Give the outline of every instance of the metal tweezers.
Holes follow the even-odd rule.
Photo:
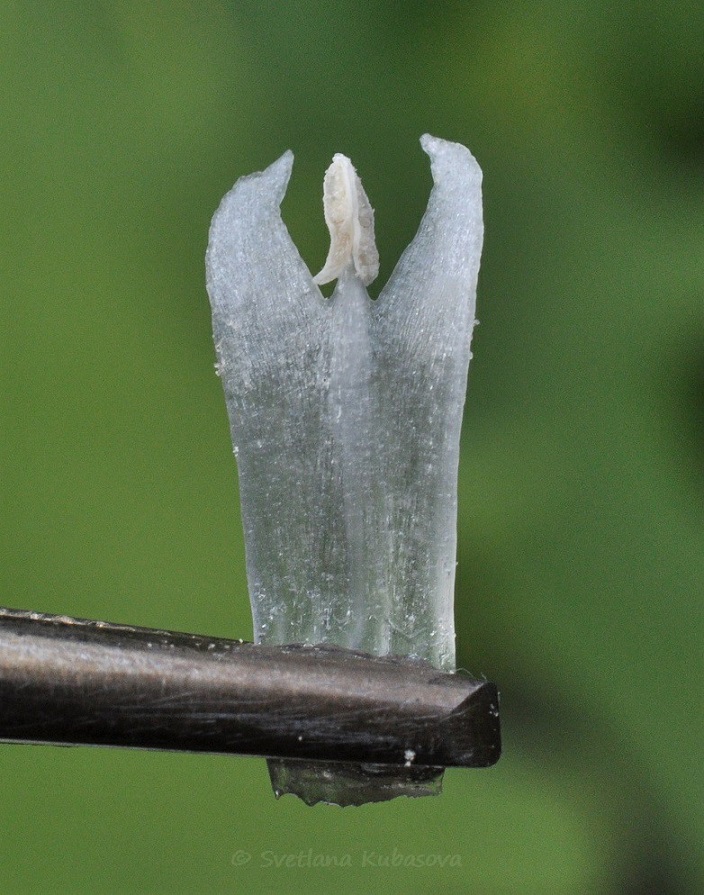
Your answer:
[[[0,742],[97,745],[197,752],[240,754],[295,759],[373,763],[404,767],[412,754],[415,767],[487,767],[497,762],[501,750],[498,695],[495,684],[460,673],[441,673],[424,661],[393,657],[381,658],[332,646],[273,646],[17,610],[0,608]]]

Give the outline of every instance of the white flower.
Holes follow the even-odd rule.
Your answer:
[[[224,198],[212,222],[207,257],[207,284],[212,306],[215,341],[238,464],[250,594],[258,642],[329,642],[378,654],[394,653],[425,658],[442,670],[454,669],[454,594],[459,439],[475,313],[475,295],[483,233],[480,167],[465,147],[425,135],[420,142],[431,159],[434,186],[420,228],[376,302],[365,291],[378,269],[372,209],[350,160],[337,154],[325,178],[324,209],[332,245],[324,269],[314,280],[292,241],[278,211],[293,165],[290,151],[263,172],[241,178]],[[316,284],[339,278],[331,300],[324,298]]]

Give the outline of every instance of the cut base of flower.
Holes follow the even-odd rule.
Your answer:
[[[277,798],[287,794],[295,795],[309,805],[320,803],[334,804],[341,807],[356,806],[371,802],[387,801],[401,796],[420,797],[441,794],[444,768],[430,767],[414,767],[402,768],[381,764],[354,764],[338,762],[311,762],[299,760],[269,759],[267,763],[274,792]]]

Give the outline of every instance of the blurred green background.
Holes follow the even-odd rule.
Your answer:
[[[659,895],[704,892],[701,742],[704,539],[704,10],[700,2],[419,2],[2,2],[0,15],[2,404],[0,450],[2,603],[10,606],[218,635],[251,637],[235,471],[220,380],[215,375],[203,260],[210,217],[236,177],[264,167],[290,147],[297,161],[282,212],[308,266],[320,268],[328,246],[321,208],[322,175],[334,151],[351,155],[375,207],[383,283],[418,225],[432,180],[417,138],[425,131],[468,144],[484,169],[486,235],[462,454],[457,605],[459,664],[501,684],[506,754],[492,771],[447,772],[443,797],[344,809],[273,799],[263,760],[45,747],[0,746],[0,892],[121,893],[290,892],[387,893],[633,893]],[[458,856],[450,867],[363,867],[365,851],[390,856],[396,854]],[[316,854],[351,855],[353,868],[269,867],[266,861],[312,849]]]

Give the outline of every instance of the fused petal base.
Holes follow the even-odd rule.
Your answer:
[[[444,769],[420,767],[401,770],[386,765],[372,764],[354,765],[343,763],[312,763],[300,761],[269,759],[268,766],[273,789],[277,798],[287,794],[296,795],[309,805],[314,805],[320,802],[344,807],[391,800],[400,796],[419,797],[441,794]]]

